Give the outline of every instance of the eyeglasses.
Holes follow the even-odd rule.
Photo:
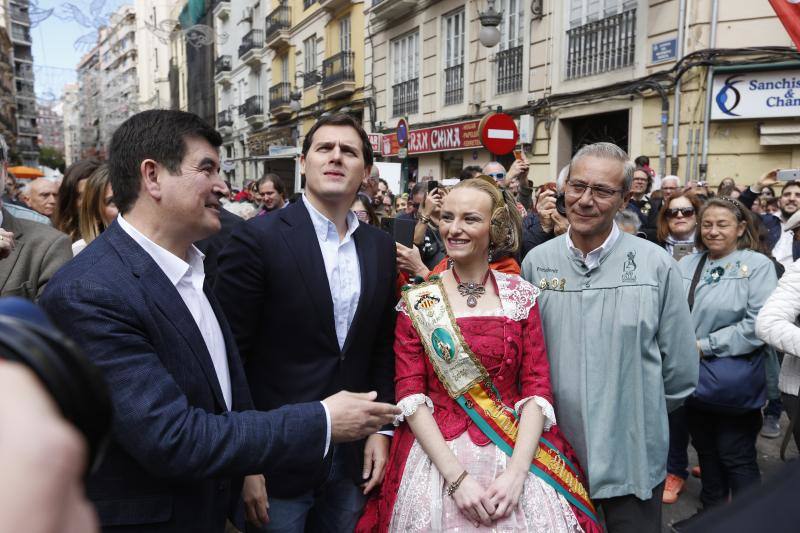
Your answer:
[[[494,180],[499,181],[505,179],[507,173],[503,172],[496,172],[494,173],[488,173],[487,175],[493,178]]]
[[[574,198],[578,198],[582,197],[588,188],[591,192],[593,197],[598,199],[607,200],[622,192],[623,189],[614,189],[602,186],[591,185],[581,182],[566,181],[566,193]]]
[[[367,211],[365,210],[355,210],[354,213],[358,219],[359,220],[363,222],[369,222],[369,216]]]
[[[670,208],[666,210],[666,214],[668,218],[676,218],[679,214],[686,218],[691,217],[695,215],[695,209],[692,207],[687,207],[683,208]]]

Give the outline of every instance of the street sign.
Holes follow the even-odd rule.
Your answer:
[[[407,121],[402,118],[398,120],[397,131],[397,142],[401,148],[405,147],[408,141],[408,133],[409,129]]]
[[[408,157],[408,149],[404,147],[402,148],[400,148],[398,152],[398,157],[402,159],[404,159]]]
[[[519,139],[519,135],[517,127],[512,117],[505,113],[490,113],[481,120],[479,128],[479,133],[481,142],[486,149],[495,155],[504,155],[512,152]]]
[[[651,55],[651,63],[655,64],[675,60],[677,55],[677,39],[673,38],[663,41],[657,42],[652,44]]]

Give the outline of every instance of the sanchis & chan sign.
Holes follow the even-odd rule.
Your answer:
[[[711,118],[717,120],[762,118],[780,118],[800,116],[800,70],[783,70],[781,71],[764,71],[749,73],[719,73],[714,76],[713,87],[713,100]]]

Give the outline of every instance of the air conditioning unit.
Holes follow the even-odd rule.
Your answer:
[[[253,19],[253,7],[245,7],[242,13],[242,21],[248,21],[252,23]]]

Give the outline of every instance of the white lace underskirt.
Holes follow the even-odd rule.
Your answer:
[[[389,528],[390,532],[462,532],[471,531],[560,533],[565,532],[583,532],[567,500],[545,482],[530,472],[525,482],[520,502],[509,517],[498,521],[488,528],[482,525],[478,528],[457,509],[454,499],[446,495],[446,483],[416,439],[410,450],[395,503]],[[447,442],[450,448],[470,475],[484,487],[488,488],[492,481],[505,470],[508,456],[493,444],[482,446],[475,445],[466,432],[454,440]]]

